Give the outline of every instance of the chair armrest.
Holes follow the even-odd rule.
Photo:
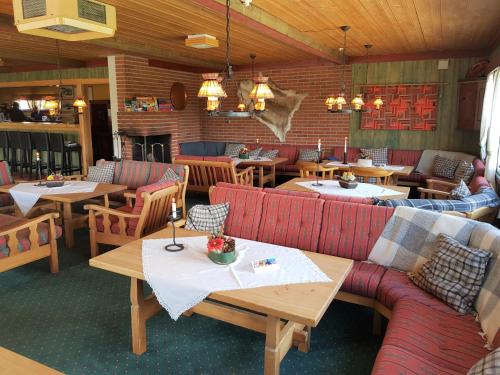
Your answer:
[[[84,205],[84,209],[87,210],[91,211],[95,211],[100,214],[106,214],[113,215],[118,217],[133,218],[140,218],[140,214],[133,214],[106,207],[93,204],[87,204],[89,205]]]
[[[242,185],[253,185],[253,173],[254,167],[247,167],[247,168],[235,174],[236,178],[236,183]]]
[[[427,179],[426,182],[427,188],[433,189],[434,185],[446,186],[451,188],[452,189],[456,187],[457,185],[457,183],[444,181],[440,180],[432,179]]]
[[[433,199],[434,195],[441,196],[448,198],[450,197],[450,192],[447,192],[434,189],[429,189],[420,187],[417,189],[421,194],[421,199]]]
[[[2,229],[0,232],[0,236],[4,236],[10,234],[8,233],[16,232],[34,225],[35,224],[41,223],[48,220],[53,220],[59,218],[59,213],[54,212],[52,213],[47,213],[33,219],[29,219],[29,220],[21,224],[17,223],[13,223],[2,227]]]

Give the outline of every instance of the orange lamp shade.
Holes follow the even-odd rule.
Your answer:
[[[247,106],[243,103],[239,103],[237,107],[238,110],[242,112],[245,111],[246,107]]]
[[[328,110],[332,110],[334,105],[336,104],[336,97],[335,99],[332,95],[325,100],[325,105],[327,106]]]
[[[273,99],[274,95],[271,90],[267,82],[268,82],[268,77],[259,76],[256,80],[251,92],[250,91],[249,98],[252,99]]]
[[[228,96],[219,82],[219,73],[207,73],[202,75],[204,80],[200,89],[197,96],[200,97],[205,97],[210,98],[208,97],[224,98]]]
[[[336,101],[337,110],[341,111],[343,108],[343,106],[347,104],[343,93],[340,93],[338,97],[335,99]]]
[[[361,111],[363,106],[365,104],[362,98],[362,94],[359,94],[355,96],[351,102],[352,106],[353,106],[353,110],[357,111]]]
[[[55,115],[57,110],[59,107],[59,103],[55,100],[50,100],[45,103],[45,109],[48,109],[51,116]]]
[[[374,100],[373,104],[376,110],[380,110],[381,106],[384,104],[383,100],[379,97],[378,97]]]
[[[78,108],[78,112],[81,113],[83,113],[83,108],[86,108],[87,106],[86,102],[81,98],[78,98],[74,101],[73,106]]]

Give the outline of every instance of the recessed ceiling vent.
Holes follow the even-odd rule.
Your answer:
[[[19,32],[34,35],[70,41],[77,41],[111,37],[113,36],[116,30],[116,8],[95,0],[13,0],[14,13],[15,23]]]

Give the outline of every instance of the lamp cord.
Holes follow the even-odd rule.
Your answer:
[[[57,59],[57,66],[59,83],[58,92],[59,108],[59,112],[61,112],[62,102],[62,77],[61,68],[60,49],[59,40],[56,39]]]
[[[231,77],[232,75],[232,68],[230,62],[230,20],[231,16],[230,12],[231,2],[230,0],[226,0],[226,71],[227,77]]]
[[[345,59],[346,43],[347,31],[344,31],[344,43],[342,57],[342,92],[346,91],[345,90]]]

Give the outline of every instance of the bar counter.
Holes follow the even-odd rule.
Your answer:
[[[60,133],[70,133],[79,134],[80,128],[78,124],[57,123],[45,122],[0,122],[0,131],[20,131],[37,132]]]

